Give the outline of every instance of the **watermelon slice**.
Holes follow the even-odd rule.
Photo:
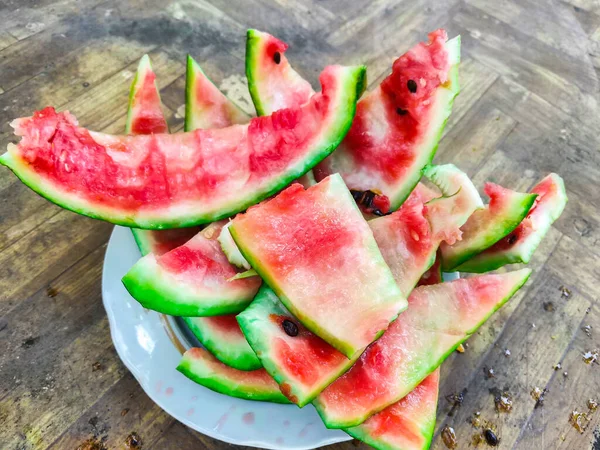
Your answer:
[[[290,314],[270,288],[263,286],[249,307],[236,317],[246,338],[260,359],[267,372],[276,380],[284,394],[293,402],[302,407],[311,401],[328,385],[350,368],[358,356],[349,359],[326,342],[306,329]]]
[[[160,95],[155,81],[156,77],[152,69],[148,55],[144,55],[140,62],[134,80],[131,84],[126,129],[126,134],[141,134],[168,133],[168,127],[162,111]],[[146,230],[131,228],[136,242],[143,256],[149,253],[154,253],[159,256],[185,243],[200,231],[199,226],[181,229],[163,230]]]
[[[537,194],[536,200],[525,219],[508,235],[490,247],[456,268],[462,272],[485,272],[496,269],[504,265],[514,263],[528,263],[539,244],[550,228],[551,224],[561,215],[567,202],[567,196],[562,178],[556,174],[552,173],[546,177],[530,190],[532,194]]]
[[[158,134],[147,136],[115,136],[92,132],[78,126],[74,117],[67,112],[58,113],[50,107],[35,113],[33,117],[18,119],[12,123],[16,134],[23,137],[18,145],[10,144],[6,153],[0,157],[0,162],[13,170],[23,182],[45,197],[66,208],[93,217],[128,226],[150,229],[186,227],[208,222],[229,216],[271,195],[307,171],[335,149],[349,128],[354,114],[356,101],[364,89],[365,67],[329,66],[321,75],[323,91],[301,107],[285,109],[270,116],[255,118],[247,125],[238,125],[218,130],[200,130],[172,135]]]
[[[440,248],[442,255],[442,270],[447,272],[453,270],[462,263],[489,247],[510,233],[519,225],[529,212],[537,196],[536,194],[525,194],[506,189],[494,183],[486,183],[484,190],[490,199],[489,205],[482,209],[475,211],[461,228],[462,235],[461,240],[451,245],[443,242]]]
[[[247,270],[251,270],[251,266],[241,253],[232,237],[229,228],[232,222],[228,222],[223,228],[218,239],[222,249],[226,256],[229,262],[237,267],[242,268]]]
[[[222,93],[203,71],[199,64],[188,54],[187,60],[186,83],[186,100],[185,131],[192,131],[198,129],[216,129],[228,127],[235,124],[247,124],[250,120],[250,116],[243,111]]]
[[[234,397],[250,400],[280,403],[290,403],[281,392],[277,384],[264,369],[249,371],[239,371],[222,363],[203,348],[191,348],[185,352],[177,370],[195,382],[214,391]]]
[[[338,149],[315,168],[314,172],[317,182],[333,173],[340,173],[351,189],[360,191],[373,190],[389,196],[392,211],[397,209],[408,196],[421,177],[421,169],[432,160],[455,97],[459,93],[458,76],[458,65],[460,58],[460,36],[449,41],[445,31],[438,30],[429,34],[429,43],[420,43],[394,62],[391,74],[378,87],[363,98],[357,106],[357,113],[350,131]],[[246,70],[251,94],[257,111],[269,112],[305,103],[312,92],[310,85],[292,69],[284,55],[287,45],[270,35],[251,30],[248,35],[246,58]]]
[[[469,337],[491,314],[505,303],[526,281],[531,272],[528,268],[518,271],[501,274],[493,274],[416,288],[409,298],[409,308],[392,323],[385,334],[365,351],[352,368],[325,389],[313,403],[328,428],[343,428],[357,426],[369,417],[402,398],[415,388],[423,379],[440,365],[443,361],[458,345]]]
[[[261,281],[258,277],[253,277],[229,281],[237,273],[234,267],[228,262],[219,245],[217,238],[226,221],[220,221],[210,225],[185,244],[160,256],[149,254],[140,259],[129,271],[122,280],[126,288],[133,297],[145,307],[163,313],[176,316],[211,316],[237,313],[241,311],[249,304],[259,288]]]
[[[210,351],[215,357],[225,364],[233,368],[240,370],[247,371],[259,369],[262,365],[253,350],[249,345],[241,331],[235,316],[233,315],[216,316],[212,317],[187,317],[183,318],[190,329],[206,349]]]
[[[350,358],[383,333],[391,321],[406,308],[406,299],[402,295],[378,248],[372,233],[340,176],[334,174],[306,191],[299,183],[293,185],[269,201],[253,207],[233,220],[230,231],[238,247],[246,259],[278,296],[284,304],[306,327]]]
[[[168,126],[162,111],[159,91],[155,81],[156,76],[152,69],[149,56],[145,54],[140,61],[136,74],[130,89],[129,104],[126,125],[126,134],[140,135],[164,133],[168,133]]]
[[[344,430],[353,437],[362,441],[379,450],[424,450],[429,449],[435,428],[437,403],[439,387],[439,369],[437,369],[404,398],[371,417],[361,424]]]

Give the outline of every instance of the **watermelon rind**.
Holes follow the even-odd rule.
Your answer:
[[[137,262],[123,278],[122,281],[128,291],[142,306],[155,311],[174,316],[214,316],[239,313],[249,305],[252,300],[244,290],[235,290],[228,292],[221,290],[217,296],[215,292],[208,289],[204,291],[197,286],[188,286],[172,274],[164,270],[160,267],[154,254],[149,254]]]
[[[244,236],[240,235],[236,227],[236,218],[229,229],[232,236],[239,250],[252,267],[276,294],[287,309],[308,329],[334,347],[349,358],[355,357],[357,352],[362,353],[365,347],[359,348],[347,340],[341,339],[319,325],[315,320],[295,306],[291,299],[287,297],[269,271],[258,258],[249,253],[247,246],[251,239],[256,239],[256,237]],[[395,281],[391,272],[384,259],[373,237],[364,243],[370,256],[376,261],[376,265],[380,268],[380,284],[386,288],[381,290],[389,300],[395,296],[396,300],[394,304],[396,315],[389,318],[390,321],[394,320],[398,314],[406,309],[407,303]],[[363,215],[352,197],[343,180],[339,174],[333,174],[313,187],[314,189],[323,183],[329,182],[331,192],[336,192],[337,198],[355,210],[357,214]],[[385,327],[374,335],[373,340],[378,338],[384,333]]]
[[[411,391],[428,375],[441,365],[446,358],[455,351],[457,347],[471,336],[490,316],[507,302],[527,281],[531,273],[531,269],[522,269],[517,271],[499,275],[491,275],[506,278],[506,282],[511,284],[506,296],[497,301],[491,309],[484,315],[482,320],[474,326],[467,330],[462,330],[465,334],[443,334],[452,338],[453,342],[439,358],[430,358],[424,357],[418,360],[418,366],[412,369],[410,374],[406,373],[406,378],[402,380],[401,388],[396,392],[397,396],[385,404],[377,407],[366,405],[362,408],[364,412],[357,415],[343,417],[339,414],[329,412],[326,405],[320,399],[328,391],[324,392],[314,400],[313,404],[327,428],[335,429],[353,427],[362,423],[369,417],[379,412],[405,396]],[[425,286],[417,289],[428,289],[447,285],[444,283],[436,286]],[[329,388],[336,386],[334,381]],[[401,314],[397,320],[402,320]]]
[[[177,367],[178,371],[195,382],[216,392],[246,400],[263,401],[286,404],[291,402],[281,393],[278,386],[262,368],[255,371],[239,371],[223,364],[202,348],[192,348],[185,352],[182,359]]]
[[[13,144],[8,144],[8,151],[0,157],[0,163],[10,168],[23,183],[48,200],[68,210],[90,217],[129,227],[148,229],[160,229],[188,227],[214,221],[231,216],[270,196],[304,174],[335,150],[350,128],[356,109],[356,102],[364,90],[366,83],[366,66],[357,66],[349,67],[335,66],[328,68],[335,73],[336,86],[329,94],[332,98],[330,119],[326,125],[311,142],[304,156],[292,165],[288,166],[277,175],[273,175],[260,187],[238,193],[235,197],[203,208],[197,201],[184,207],[180,204],[158,210],[134,213],[130,210],[92,203],[87,199],[56,184],[37,174],[25,160],[20,156],[18,147]],[[95,139],[103,135],[99,133],[93,133]],[[105,139],[112,138],[106,135]]]
[[[389,432],[392,436],[378,430],[371,431],[367,422],[354,427],[343,429],[346,433],[378,450],[426,450],[430,448],[435,430],[437,403],[439,388],[439,368],[427,378],[418,386],[405,397],[377,414],[386,414],[388,408],[401,408],[403,423],[401,427],[395,428],[383,418],[383,425],[389,427]],[[432,389],[436,392],[426,392],[428,396],[423,400],[419,395],[419,389]],[[422,443],[415,442],[416,438],[420,438]],[[374,415],[370,419],[376,419],[378,415]]]
[[[481,273],[495,270],[507,264],[524,263],[529,263],[533,254],[553,224],[561,215],[568,201],[563,179],[558,175],[552,172],[546,179],[550,178],[557,189],[557,193],[556,198],[544,205],[544,214],[535,225],[535,231],[522,242],[515,247],[505,251],[495,251],[491,248],[480,253],[457,267],[456,270],[463,272],[476,273]]]
[[[128,109],[125,130],[126,134],[132,134],[132,126],[136,113],[134,105],[135,97],[136,92],[141,89],[140,83],[145,79],[146,74],[153,71],[149,56],[146,54],[141,58],[133,81],[130,88],[128,103]],[[155,81],[154,83],[158,97],[160,107],[160,93]],[[168,126],[165,119],[164,125],[167,129],[164,131],[168,132]]]
[[[383,192],[390,198],[392,211],[399,208],[415,187],[421,178],[423,168],[431,163],[437,151],[440,140],[451,112],[455,98],[460,93],[459,74],[458,68],[460,61],[461,36],[459,35],[447,41],[446,46],[450,68],[447,81],[443,87],[438,88],[433,102],[436,112],[432,114],[431,124],[428,129],[427,137],[420,145],[421,149],[416,152],[419,156],[413,164],[414,169],[393,192]]]
[[[492,245],[513,231],[526,216],[536,200],[537,194],[527,194],[511,191],[503,201],[502,210],[494,212],[492,218],[489,205],[485,208],[475,211],[462,228],[470,230],[464,233],[461,240],[451,245],[441,244],[442,262],[442,270],[446,272],[455,270],[458,266]]]
[[[232,222],[228,222],[222,229],[218,239],[220,245],[229,262],[237,267],[249,270],[251,269],[251,266],[241,253],[232,237],[229,228]]]
[[[249,371],[261,368],[262,364],[248,343],[240,333],[239,339],[232,339],[218,331],[218,327],[212,326],[210,317],[184,317],[183,319],[190,330],[208,351],[224,364],[241,371]]]
[[[292,340],[296,339],[286,335],[277,324],[271,320],[271,316],[287,316],[294,320],[292,314],[285,308],[276,295],[271,289],[263,285],[257,294],[253,302],[241,313],[237,315],[237,319],[244,334],[250,345],[261,361],[263,366],[280,386],[286,385],[286,393],[299,407],[303,407],[310,402],[324,389],[332,382],[352,366],[359,355],[351,359],[344,358],[343,362],[325,378],[321,379],[319,384],[306,389],[299,383],[292,379],[281,369],[281,365],[273,352],[273,345],[279,341]]]
[[[224,106],[228,112],[229,125],[246,123],[250,120],[250,116],[244,112],[241,108],[223,94],[214,83],[202,69],[200,65],[188,54],[186,69],[186,86],[185,95],[186,97],[184,131],[192,131],[199,128],[214,128],[215,124],[211,122],[209,111],[204,111],[198,101],[195,91],[198,85],[201,84],[208,88],[213,87],[212,91],[212,95],[222,97],[222,101]]]

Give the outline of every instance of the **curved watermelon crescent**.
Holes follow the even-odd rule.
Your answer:
[[[270,196],[304,174],[335,150],[350,128],[356,109],[356,103],[366,86],[366,66],[345,67],[338,66],[330,67],[327,76],[337,79],[332,83],[334,100],[329,105],[329,115],[331,119],[312,141],[304,156],[255,189],[240,189],[231,200],[206,207],[198,203],[189,201],[171,205],[158,211],[144,213],[94,203],[77,192],[66,189],[38,174],[21,156],[18,145],[9,144],[7,152],[0,157],[0,164],[9,167],[22,182],[43,197],[64,208],[86,216],[129,227],[151,229],[182,228],[215,221],[233,215]],[[43,121],[45,116],[53,114],[59,116],[59,121],[75,123],[73,116],[67,113],[57,113],[50,107],[40,113]],[[113,136],[90,132],[92,139],[104,141],[114,139]],[[19,119],[13,123],[19,128]],[[146,135],[138,139],[149,139]],[[314,106],[306,106],[312,110]]]

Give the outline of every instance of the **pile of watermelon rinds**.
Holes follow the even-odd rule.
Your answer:
[[[131,89],[126,135],[113,136],[82,129],[72,115],[49,107],[11,124],[22,139],[0,158],[27,186],[60,206],[88,216],[130,227],[143,256],[122,279],[129,292],[143,307],[182,318],[203,347],[188,349],[177,369],[196,383],[223,394],[249,400],[296,404],[299,408],[312,403],[328,428],[338,428],[378,449],[428,449],[434,432],[440,364],[528,280],[530,269],[480,275],[443,282],[442,272],[484,273],[512,263],[526,263],[567,202],[562,178],[550,173],[524,194],[486,182],[487,205],[468,176],[454,165],[433,165],[432,161],[459,86],[460,37],[448,39],[445,30],[431,32],[427,43],[420,43],[394,61],[390,75],[366,94],[366,67],[329,66],[321,73],[319,93],[290,66],[285,54],[288,45],[268,34],[251,29],[247,34],[246,74],[257,117],[251,117],[221,93],[190,56],[187,63],[185,132],[169,134],[149,58],[143,57]]]

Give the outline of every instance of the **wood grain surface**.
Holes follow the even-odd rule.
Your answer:
[[[598,76],[600,69],[600,2],[596,0],[568,0],[550,3],[543,0],[305,0],[179,0],[0,0],[0,149],[15,139],[8,122],[49,104],[73,112],[83,126],[100,131],[123,133],[129,86],[140,56],[150,53],[172,130],[182,129],[184,93],[184,64],[186,52],[194,56],[217,84],[248,111],[253,110],[245,87],[244,66],[245,32],[248,26],[268,31],[291,44],[288,57],[301,74],[315,84],[322,66],[333,63],[366,63],[371,84],[379,83],[396,57],[439,26],[462,36],[461,91],[435,160],[455,163],[470,174],[480,188],[487,179],[523,191],[551,170],[564,176],[570,203],[530,263],[535,273],[518,295],[471,338],[464,353],[454,353],[443,365],[434,449],[445,449],[439,433],[446,424],[455,428],[459,448],[474,448],[473,414],[495,427],[502,449],[600,449],[600,411],[588,412],[587,399],[600,400],[600,365],[584,363],[582,354],[600,347],[600,128]],[[100,293],[101,263],[112,226],[65,211],[35,195],[7,170],[0,170],[0,449],[123,449],[134,432],[145,449],[228,449],[234,447],[195,433],[168,416],[146,396],[114,352]],[[496,412],[494,397],[500,392],[507,392],[514,401],[511,413]],[[568,423],[573,410],[587,413],[586,429],[581,434]],[[332,450],[367,448],[356,441],[327,447]],[[529,393],[535,388],[548,390],[539,407]],[[464,391],[462,406],[456,407],[445,397]],[[484,373],[493,367],[493,379]]]

